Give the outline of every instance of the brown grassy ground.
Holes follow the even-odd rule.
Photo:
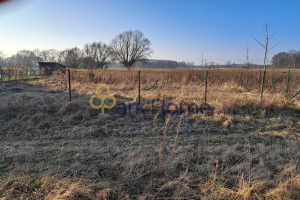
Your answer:
[[[73,102],[68,102],[68,95],[65,91],[65,79],[54,78],[27,84],[1,85],[0,91],[0,199],[166,199],[299,199],[300,195],[299,151],[300,123],[299,99],[295,99],[291,104],[286,105],[284,95],[266,90],[265,97],[272,99],[261,103],[257,100],[259,96],[256,87],[248,89],[233,82],[222,87],[210,82],[208,101],[215,109],[212,115],[193,114],[182,117],[175,115],[170,117],[161,114],[135,115],[120,116],[115,114],[114,109],[107,111],[104,115],[90,107],[89,100],[99,82],[107,83],[118,101],[133,101],[137,94],[134,78],[137,72],[124,72],[135,74],[131,77],[127,74],[127,82],[121,78],[117,84],[109,75],[105,80],[85,83],[74,77],[73,88]],[[150,89],[144,88],[142,96],[144,102],[152,98],[160,99],[165,98],[173,102],[185,100],[184,91],[203,91],[203,82],[182,84],[183,76],[174,83],[158,83],[156,87],[160,89],[154,90],[156,81],[145,80]],[[197,95],[192,92],[187,92],[191,96],[187,101],[203,101],[203,95]],[[176,86],[178,91],[171,96],[167,89],[175,91]],[[152,78],[162,79],[153,75]]]

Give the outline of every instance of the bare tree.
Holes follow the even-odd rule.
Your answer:
[[[93,58],[93,54],[91,49],[90,44],[85,44],[82,51],[83,55],[83,62],[85,66],[83,67],[87,68],[92,69],[96,67],[95,64],[95,62]]]
[[[270,37],[269,38],[268,28],[268,24],[265,24],[265,33],[264,40],[262,41],[260,41],[254,37],[253,37],[255,41],[263,47],[265,51],[264,56],[264,71],[268,70],[267,69],[267,63],[268,55],[268,51],[275,47],[277,45],[275,45],[270,48],[269,45],[269,40],[273,38],[274,36],[274,35]]]
[[[244,55],[244,56],[246,60],[245,61],[247,70],[250,66],[249,55],[250,51],[248,46],[248,42],[245,50],[247,52],[242,54]]]
[[[0,51],[0,67],[4,65],[4,61],[5,57],[2,51]]]
[[[126,68],[130,68],[134,65],[133,64],[139,61],[147,60],[150,55],[151,55],[152,51],[150,47],[151,43],[150,40],[144,37],[143,33],[137,30],[133,31],[131,30],[122,33],[118,35],[111,41],[110,46],[110,53],[112,60],[112,61],[116,61],[122,63]]]
[[[58,61],[62,64],[66,64],[67,60],[67,58],[68,50],[64,50],[60,52],[59,55]]]
[[[62,63],[75,68],[78,68],[80,63],[82,59],[82,53],[80,49],[76,47],[73,48],[64,50],[60,53],[59,57],[59,61]]]
[[[101,42],[95,42],[91,44],[86,44],[83,49],[83,53],[85,57],[84,59],[89,69],[90,68],[99,68],[103,69],[105,66],[105,65],[109,63],[108,56],[109,58],[109,47],[105,44]]]
[[[261,99],[262,101],[263,93],[264,82],[265,80],[267,67],[268,51],[276,46],[276,45],[270,48],[269,45],[269,40],[273,38],[274,35],[270,37],[269,36],[268,28],[268,24],[265,24],[265,33],[264,40],[262,41],[260,41],[254,37],[253,37],[255,41],[259,43],[264,49],[265,50],[264,57],[264,70],[262,82],[261,91]]]
[[[37,64],[40,59],[33,51],[25,50],[20,50],[22,51],[18,51],[16,55],[12,56],[13,61],[13,65],[24,65],[29,67],[33,67],[33,66],[37,65]]]
[[[52,49],[48,49],[50,50],[43,50],[39,52],[39,56],[44,60],[42,61],[49,62],[58,62],[59,60],[60,52],[58,50]]]
[[[294,68],[299,69],[300,67],[300,51],[291,50],[287,52],[282,52],[275,54],[272,58],[272,66],[278,68]]]

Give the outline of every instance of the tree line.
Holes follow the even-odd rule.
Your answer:
[[[38,66],[38,62],[57,62],[70,67],[79,68],[98,68],[102,69],[112,62],[117,62],[123,64],[124,67],[131,68],[137,61],[146,61],[152,52],[150,40],[146,38],[142,32],[137,30],[134,31],[130,30],[119,34],[111,40],[110,44],[108,45],[103,42],[86,43],[82,49],[75,47],[61,51],[53,49],[43,50],[36,49],[32,51],[28,50],[23,50],[19,51],[14,55],[6,58],[2,52],[0,52],[0,66],[17,66],[24,65],[30,67]]]
[[[53,49],[43,50],[36,49],[32,51],[28,50],[23,50],[19,51],[14,55],[7,57],[0,50],[0,66],[23,66],[33,67],[38,65],[38,62],[55,62],[63,64],[70,67],[79,68],[104,69],[110,64],[115,63],[119,63],[125,67],[130,68],[134,66],[138,67],[142,66],[146,68],[188,68],[205,67],[203,66],[198,66],[191,63],[162,60],[153,60],[147,63],[146,62],[152,53],[151,44],[150,40],[146,38],[142,32],[137,30],[134,31],[130,30],[119,34],[115,38],[114,37],[108,45],[100,41],[98,42],[88,43],[84,45],[82,49],[77,47],[66,49],[61,51]],[[300,51],[290,50],[291,51],[275,54],[272,58],[272,67],[277,68],[300,68]],[[212,62],[207,67],[239,67],[239,64],[226,63],[225,65],[216,65]],[[257,65],[251,65],[250,67],[261,67]]]
[[[282,52],[275,54],[272,58],[272,67],[277,68],[293,68],[300,69],[300,51],[291,50],[287,52]]]

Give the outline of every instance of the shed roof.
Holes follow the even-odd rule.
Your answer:
[[[56,62],[38,62],[40,66],[54,65],[58,65],[62,67],[68,67],[64,65]]]

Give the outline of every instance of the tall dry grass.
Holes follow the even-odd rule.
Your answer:
[[[141,70],[141,84],[145,90],[150,89],[155,89],[168,86],[179,87],[196,85],[197,86],[204,85],[205,81],[205,73],[206,69],[170,69],[166,70]],[[261,83],[262,70],[256,69],[208,69],[208,85],[211,87],[219,87],[230,86],[241,87],[246,91],[258,90]],[[87,71],[74,69],[70,71],[72,76],[71,80],[83,84],[102,83],[114,86],[115,85],[119,86],[136,87],[138,83],[138,70],[101,70]],[[272,93],[285,92],[287,77],[287,70],[269,69],[266,74],[266,79],[264,89]],[[300,72],[296,71],[291,71],[289,88],[291,91],[295,91],[299,90],[298,83],[300,79]]]
[[[17,175],[29,169],[31,175],[37,175],[43,177],[45,173],[53,170],[61,177],[80,177],[84,174],[85,181],[55,180],[48,183],[42,179],[30,177],[0,180],[0,198],[18,199],[124,199],[128,195],[134,199],[138,197],[168,198],[229,199],[299,199],[299,157],[298,116],[296,112],[280,112],[276,115],[268,118],[245,115],[188,116],[180,121],[179,116],[172,117],[167,124],[164,116],[159,115],[154,118],[142,118],[140,123],[132,116],[124,117],[96,114],[89,106],[84,95],[71,102],[66,103],[67,94],[63,92],[50,92],[39,87],[35,87],[30,84],[19,84],[0,87],[1,98],[0,111],[1,154],[0,165],[2,172],[9,171]],[[233,97],[233,104],[244,106],[250,104],[249,98],[241,103]],[[155,167],[160,165],[162,173],[153,173]],[[225,98],[212,101],[215,105],[222,102]],[[99,187],[91,186],[89,180]],[[251,109],[250,105],[243,110]]]
[[[213,107],[215,112],[233,114],[240,108],[251,107],[257,107],[271,109],[284,108],[288,99],[299,90],[300,72],[295,70],[290,73],[289,85],[288,89],[289,93],[286,96],[287,82],[287,70],[271,69],[267,71],[265,80],[263,101],[260,100],[260,94],[263,72],[258,69],[187,69],[145,70],[141,70],[140,82],[142,102],[151,106],[151,100],[156,100],[160,102],[164,99],[167,103],[174,103],[178,105],[181,103],[195,103],[198,105],[204,102],[204,94],[206,70],[208,70],[207,98],[207,102]],[[87,70],[71,69],[71,83],[73,91],[85,95],[93,95],[98,84],[107,84],[115,97],[119,97],[120,101],[136,101],[138,97],[138,91],[139,75],[138,70],[125,70],[121,69],[105,70]],[[52,89],[67,90],[68,86],[67,74],[60,74],[51,78],[44,79],[43,83]],[[292,101],[298,108],[300,105],[299,97],[297,97]]]

